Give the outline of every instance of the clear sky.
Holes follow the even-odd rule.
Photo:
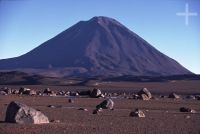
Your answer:
[[[116,19],[143,38],[163,53],[176,60],[185,67],[195,73],[200,74],[200,4],[200,0],[99,0],[101,1],[93,0],[0,0],[0,59],[2,59],[19,56],[26,53],[51,38],[70,27],[71,26],[81,20],[88,20],[95,16],[107,16]],[[188,2],[189,12],[197,13],[197,16],[189,16],[189,25],[185,25],[185,17],[181,16],[177,16],[177,13],[185,12],[185,4]]]

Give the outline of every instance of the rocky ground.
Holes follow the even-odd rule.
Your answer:
[[[24,93],[20,93],[4,95],[0,95],[0,134],[47,134],[45,133],[52,134],[79,133],[83,134],[87,133],[102,134],[102,133],[131,134],[200,134],[200,90],[199,81],[191,81],[187,82],[183,81],[179,82],[159,83],[124,83],[117,88],[113,87],[109,87],[109,82],[102,90],[104,95],[99,98],[91,98],[91,96],[84,96],[76,95],[76,93],[81,93],[76,89],[83,89],[87,91],[84,87],[75,87],[71,88],[69,87],[49,86],[50,90],[48,95],[41,93],[46,90],[38,90],[47,88],[47,86],[34,86],[26,85],[25,87],[29,88],[37,93],[31,96],[29,91],[23,91]],[[49,118],[50,123],[46,124],[23,124],[9,123],[5,122],[6,111],[8,104],[12,101],[18,101],[41,111]],[[114,103],[114,110],[104,109],[96,114],[93,113],[97,105],[107,98],[111,98]],[[139,89],[144,86],[151,91],[153,97],[149,100],[145,100],[137,99],[139,93]],[[138,109],[144,113],[143,118],[129,116],[134,110]],[[175,94],[170,95],[173,98],[168,98],[170,93],[174,92],[178,94],[179,99],[174,99]],[[20,89],[21,86],[7,86],[12,89]],[[124,85],[127,89],[121,90]],[[4,90],[4,85],[0,88]],[[107,85],[110,90],[106,90]],[[71,89],[71,93],[66,91]],[[148,99],[148,95],[143,98]],[[189,110],[187,113],[182,111]],[[11,90],[16,92],[18,90]]]
[[[98,114],[91,114],[95,108],[95,106],[105,99],[101,98],[73,98],[75,103],[69,103],[67,97],[34,96],[16,95],[9,95],[5,96],[0,96],[0,107],[1,111],[0,116],[0,134],[22,134],[22,133],[26,134],[49,133],[47,134],[64,133],[111,133],[150,134],[199,134],[200,132],[200,100],[190,100],[180,99],[176,100],[167,98],[163,99],[145,101],[141,100],[125,99],[112,99],[115,103],[114,110],[103,109],[103,111]],[[23,125],[12,123],[4,123],[6,109],[8,104],[13,100],[18,101],[26,104],[36,109],[39,109],[49,117],[49,120],[54,120],[54,122],[48,124],[32,125]],[[138,108],[144,111],[146,118],[131,117],[129,116],[130,112],[136,110],[134,109]],[[197,111],[197,113],[181,112],[179,111],[180,107],[189,107]],[[84,108],[89,111],[79,110],[79,108]],[[49,107],[47,106],[52,104],[56,108]]]

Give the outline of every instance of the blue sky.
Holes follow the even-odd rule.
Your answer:
[[[193,72],[200,74],[200,20],[200,0],[102,0],[100,1],[94,0],[23,0],[0,0],[0,59],[1,59],[19,56],[26,53],[51,38],[70,27],[71,26],[81,20],[88,20],[95,16],[107,16],[116,19],[150,43],[152,45],[165,54],[174,59]],[[177,16],[176,13],[184,12],[186,2],[189,6],[189,12],[193,12],[198,13],[198,15],[189,17],[189,25],[185,25],[185,18],[182,16]]]

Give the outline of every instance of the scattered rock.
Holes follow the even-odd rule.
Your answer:
[[[6,95],[8,94],[4,91],[0,91],[0,95]]]
[[[18,89],[14,89],[12,92],[12,94],[19,94],[19,90]]]
[[[49,105],[47,107],[51,108],[55,108],[57,107],[53,105]]]
[[[68,99],[69,104],[70,103],[74,103],[74,99],[70,99],[72,98]]]
[[[200,95],[195,95],[195,98],[198,100],[200,100]]]
[[[184,117],[187,119],[190,119],[192,117],[188,115]]]
[[[60,120],[52,120],[49,122],[54,123],[60,123]]]
[[[25,94],[29,95],[31,89],[22,87],[19,89],[19,94]]]
[[[98,89],[94,88],[90,94],[91,97],[96,98],[101,97],[102,94],[100,89]]]
[[[70,96],[79,96],[79,93],[77,92],[70,92]]]
[[[140,97],[140,99],[145,100],[150,100],[152,98],[152,94],[150,92],[147,88],[144,88],[138,92],[138,94]]]
[[[37,92],[34,90],[30,90],[29,95],[37,95]]]
[[[180,112],[185,112],[196,113],[196,111],[190,108],[182,107],[180,108]]]
[[[46,88],[43,92],[43,94],[47,94],[48,95],[52,93],[53,92],[49,89],[51,88]]]
[[[143,111],[138,109],[137,109],[129,114],[131,115],[129,116],[134,117],[138,117],[142,118],[146,116],[145,115]]]
[[[140,96],[136,94],[134,94],[133,93],[132,98],[138,100],[136,99],[140,99]]]
[[[109,99],[107,99],[105,100],[98,105],[97,104],[96,109],[101,109],[99,108],[105,109],[109,109],[113,110],[114,106],[114,104],[113,100]]]
[[[180,96],[174,93],[170,93],[172,94],[169,94],[168,98],[178,99],[182,98]]]
[[[0,90],[3,91],[7,94],[12,94],[12,89],[7,87],[4,87]]]
[[[42,112],[35,109],[24,104],[18,102],[12,101],[8,106],[7,108],[5,122],[17,123],[22,124],[36,124],[49,123],[48,117],[43,114]]]
[[[91,91],[89,90],[87,91],[83,91],[79,92],[79,95],[83,96],[87,96],[85,95],[89,96],[91,93]]]
[[[185,99],[194,100],[196,99],[194,95],[189,95],[185,97],[187,98]]]
[[[80,108],[77,110],[88,111],[88,109],[84,108]]]
[[[95,109],[93,112],[93,114],[98,114],[103,111],[102,108],[98,108],[100,109]]]
[[[56,93],[54,91],[50,91],[52,92],[48,95],[52,96],[56,96]]]

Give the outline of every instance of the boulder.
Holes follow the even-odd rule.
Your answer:
[[[140,98],[140,99],[145,100],[150,100],[152,98],[152,94],[150,92],[147,88],[144,88],[138,92],[138,94]]]
[[[7,108],[5,122],[8,122],[22,124],[36,124],[49,123],[48,117],[43,114],[42,112],[35,109],[24,104],[18,102],[12,101],[8,106]]]
[[[169,94],[168,98],[179,99],[180,99],[180,96],[174,93],[170,93],[172,94]]]
[[[102,93],[100,89],[98,89],[94,88],[90,94],[91,97],[96,98],[101,97]]]
[[[145,117],[145,115],[143,111],[138,109],[136,109],[136,110],[131,112],[130,115],[132,117],[137,117],[141,118]]]
[[[98,105],[97,104],[96,109],[101,109],[99,108],[105,109],[109,109],[113,110],[114,106],[114,104],[113,100],[109,99],[107,99],[103,101]]]

